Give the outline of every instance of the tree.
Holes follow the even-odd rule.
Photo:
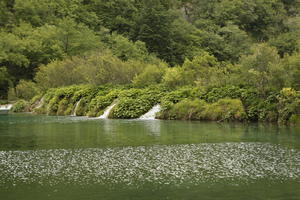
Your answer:
[[[242,67],[243,73],[242,77],[246,83],[253,87],[254,86],[259,92],[262,96],[266,95],[268,90],[275,89],[280,89],[284,86],[285,70],[281,67],[280,63],[280,59],[277,50],[275,48],[263,43],[264,44],[258,44],[253,46],[251,50],[251,54],[242,57],[240,62]]]
[[[32,27],[29,23],[22,23],[18,26],[12,29],[12,33],[4,32],[0,32],[0,47],[1,51],[0,56],[0,64],[7,66],[9,72],[16,80],[15,82],[20,79],[32,79],[37,67],[42,64],[46,64],[55,59],[61,59],[67,56],[71,56],[81,54],[87,51],[93,50],[101,46],[100,38],[91,30],[86,26],[82,24],[78,24],[72,19],[66,18],[58,21],[57,26],[47,24],[37,28]]]
[[[10,77],[8,73],[6,68],[4,67],[0,67],[0,99],[7,99],[8,92],[8,88],[11,87],[12,87],[12,83],[9,77]]]
[[[286,74],[287,72],[287,77],[285,78],[287,87],[291,87],[299,91],[300,89],[300,53],[298,52],[292,55],[288,56],[285,57],[281,63],[282,67],[285,71]]]
[[[201,41],[200,43],[201,47],[216,57],[220,61],[229,61],[234,62],[238,61],[241,55],[245,54],[249,51],[251,43],[251,39],[250,38],[245,31],[241,30],[238,26],[231,23],[226,24],[225,26],[221,27],[215,24],[210,20],[204,21],[198,20],[200,21],[195,22],[196,27],[200,29],[200,33]]]
[[[84,0],[54,0],[56,1],[50,0],[15,0],[13,7],[15,17],[18,22],[24,21],[31,24],[32,26],[37,27],[47,24],[56,24],[58,20],[65,18],[71,18],[78,23],[82,23],[88,26],[93,29],[97,29],[99,25],[99,20],[96,14],[90,9],[89,5],[84,3]]]
[[[90,5],[91,9],[98,17],[100,21],[101,25],[102,25],[107,28],[112,32],[116,32],[120,34],[127,35],[130,33],[134,25],[134,19],[137,13],[138,13],[138,9],[139,1],[131,0],[112,0],[108,1],[104,0],[91,0],[91,4]]]
[[[7,25],[11,25],[13,18],[12,20],[13,16],[13,15],[11,11],[11,1],[7,0],[4,0],[0,1],[0,27],[6,27]]]
[[[240,29],[245,31],[250,34],[254,37],[259,41],[263,40],[267,40],[271,36],[273,36],[280,32],[284,30],[283,22],[285,18],[286,12],[283,3],[279,0],[222,0],[224,1],[216,0],[204,0],[200,1],[194,0],[190,0],[190,4],[192,4],[191,14],[194,21],[201,19],[208,19],[214,21],[217,25],[224,26],[228,21],[232,21],[236,25],[238,25]]]

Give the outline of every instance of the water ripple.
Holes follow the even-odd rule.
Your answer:
[[[31,183],[49,184],[53,185],[61,183],[87,184],[91,183],[110,184],[124,184],[131,185],[144,183],[171,184],[176,184],[187,183],[196,184],[206,182],[217,182],[221,180],[230,180],[249,181],[264,178],[282,181],[289,179],[299,180],[300,174],[300,151],[283,147],[279,145],[275,145],[262,143],[218,143],[212,144],[173,145],[169,146],[161,145],[145,147],[131,147],[99,149],[83,149],[67,150],[63,149],[51,150],[23,151],[0,151],[0,185],[10,184]]]

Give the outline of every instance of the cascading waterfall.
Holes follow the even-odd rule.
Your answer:
[[[161,110],[161,106],[159,105],[160,104],[156,105],[150,110],[139,118],[139,119],[148,120],[154,120],[156,115],[156,113],[157,113]]]
[[[76,116],[76,112],[81,100],[81,99],[77,102],[76,102],[72,115],[72,116]]]
[[[107,119],[109,115],[110,112],[116,104],[117,103],[114,103],[112,104],[108,107],[107,107],[102,115],[97,118],[101,119]]]
[[[12,107],[14,105],[10,104],[5,104],[7,105],[0,105],[0,110],[3,111],[9,111]]]
[[[38,103],[36,107],[37,108],[41,108],[43,106],[45,97],[43,96]]]

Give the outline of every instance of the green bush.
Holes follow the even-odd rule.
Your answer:
[[[33,108],[33,112],[40,114],[48,114],[48,109],[50,100],[54,97],[55,93],[55,90],[57,89],[49,89],[45,94],[43,97],[43,100],[44,102],[41,107],[37,108]]]
[[[54,61],[45,66],[41,66],[38,71],[35,77],[36,81],[40,87],[46,90],[49,88],[58,87],[62,87],[77,84],[89,84],[93,85],[114,84],[128,84],[132,82],[133,78],[140,74],[148,65],[147,63],[139,60],[133,60],[123,61],[118,58],[108,51],[100,51],[98,52],[94,52],[84,55],[70,58],[60,61]]]
[[[119,91],[120,90],[111,90],[107,95],[103,96],[97,96],[91,100],[90,104],[89,102],[88,115],[90,117],[96,117],[102,115],[105,108],[106,108],[110,105],[111,105],[114,100],[118,97]]]
[[[299,115],[294,114],[290,117],[289,122],[289,124],[296,125],[300,125],[300,115],[298,114]]]
[[[66,115],[70,115],[72,114],[73,106],[74,108],[73,104],[69,103],[68,99],[66,98],[62,99],[58,104],[57,113],[57,115],[63,116]]]
[[[201,114],[206,108],[207,103],[205,101],[197,99],[193,100],[188,99],[184,99],[178,103],[174,104],[171,108],[167,113],[168,116],[164,115],[168,119],[189,120],[200,120],[201,116]]]
[[[70,86],[68,87],[59,88],[53,89],[49,89],[43,97],[43,105],[39,108],[33,108],[34,112],[41,114],[58,115],[70,115],[73,109],[74,104],[76,103],[76,99],[74,98],[73,97],[76,92],[80,90],[84,86]]]
[[[242,89],[236,86],[227,86],[225,87],[213,88],[206,93],[205,97],[204,97],[207,102],[215,102],[221,99],[226,98],[241,98],[242,94],[243,93],[245,89]]]
[[[221,99],[213,104],[209,104],[201,117],[204,119],[208,120],[217,121],[240,121],[245,120],[246,116],[242,103],[239,99]]]
[[[163,82],[167,87],[174,88],[182,86],[188,84],[189,82],[186,78],[184,69],[181,67],[175,67],[171,68],[168,68],[166,71],[166,72],[163,77]]]
[[[27,101],[23,100],[20,100],[15,103],[13,105],[10,111],[13,112],[17,113],[20,112],[24,112],[28,111],[28,109],[29,103]]]
[[[186,98],[191,98],[189,99],[198,98],[203,98],[204,93],[205,95],[205,90],[201,89],[203,88],[197,88],[185,87],[169,92],[165,92],[161,99],[161,111],[162,112],[158,113],[158,118],[168,118],[168,112],[164,112],[167,111],[173,106],[171,105],[173,105]]]
[[[8,90],[7,97],[8,101],[14,101],[18,100],[15,89],[14,87],[9,87]]]
[[[167,66],[164,64],[160,64],[162,65],[149,65],[145,68],[143,72],[136,76],[133,80],[133,85],[137,87],[144,87],[152,85],[161,83],[161,82]]]
[[[278,113],[279,111],[279,117],[278,122],[282,124],[287,124],[289,121],[290,120],[294,121],[297,115],[299,116],[300,112],[300,92],[295,90],[291,88],[283,88],[278,96],[279,104]]]
[[[273,122],[277,121],[278,116],[277,107],[278,102],[277,97],[276,99],[277,94],[273,92],[266,92],[266,97],[262,98],[258,92],[255,88],[242,88],[235,86],[225,86],[227,87],[213,88],[205,95],[205,100],[208,102],[215,102],[221,99],[227,98],[236,99],[241,99],[244,108],[247,115],[248,120],[253,121],[266,121]]]
[[[79,103],[75,114],[77,115],[75,116],[86,116],[88,112],[88,107],[90,102],[93,97],[94,96],[85,96],[87,97],[83,97],[80,101]]]
[[[223,121],[242,121],[246,119],[246,114],[243,107],[242,102],[238,99],[221,99],[215,103],[209,104],[202,100],[198,99],[190,100],[192,99],[185,99],[175,104],[172,104],[169,109],[165,110],[164,113],[159,115],[159,118],[164,119],[169,119],[192,120],[200,120]]]
[[[39,90],[34,82],[31,81],[21,80],[20,81],[16,87],[16,94],[18,98],[23,99],[28,101],[30,100],[39,93]]]
[[[57,115],[71,115],[75,108],[76,103],[80,100],[80,102],[76,111],[76,115],[82,116],[87,114],[89,110],[89,106],[95,96],[101,96],[106,95],[109,93],[111,86],[101,86],[97,87],[89,85],[80,85],[78,86],[71,86],[53,89],[49,89],[43,97],[44,104],[39,108],[34,108],[34,112],[42,114]],[[111,95],[113,96],[113,92]]]
[[[129,119],[137,118],[146,112],[150,109],[151,109],[151,104],[147,101],[143,99],[139,99],[127,98],[125,97],[118,101],[118,103],[113,109],[110,114],[110,118]]]
[[[264,98],[253,88],[243,88],[235,86],[229,86],[217,88],[206,89],[202,87],[183,87],[172,91],[159,85],[155,85],[143,89],[107,85],[101,86],[80,85],[53,89],[49,89],[43,97],[45,103],[39,108],[32,109],[37,113],[53,115],[69,115],[73,113],[76,103],[80,100],[76,112],[76,116],[88,116],[93,117],[100,116],[106,108],[118,98],[118,103],[112,110],[109,116],[111,118],[123,118],[128,119],[137,118],[148,111],[155,105],[159,103],[162,107],[157,117],[161,119],[205,120],[222,121],[245,121],[277,122],[285,124],[297,122],[300,111],[300,107],[299,92],[289,88],[285,88],[279,93],[267,91]],[[35,107],[43,96],[39,95],[31,99],[25,110],[30,111],[35,104]]]
[[[6,67],[0,67],[0,99],[7,99],[8,97],[8,89],[13,86],[11,79],[11,78]]]
[[[154,59],[155,59],[155,57],[149,54],[146,47],[145,43],[144,43],[140,41],[133,42],[131,41],[127,38],[121,35],[114,33],[106,35],[103,35],[106,40],[104,41],[106,45],[113,53],[115,55],[119,58],[124,61],[126,61],[130,59],[134,59],[144,61],[150,61]]]
[[[149,88],[145,89],[132,89],[126,90],[121,92],[119,96],[117,105],[113,108],[109,116],[111,118],[116,118],[131,119],[140,117],[142,115],[151,109],[155,104],[159,103],[160,98],[163,94],[159,89],[155,88]]]

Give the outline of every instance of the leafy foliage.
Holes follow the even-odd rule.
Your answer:
[[[132,0],[2,0],[0,4],[0,98],[6,101],[15,101],[20,98],[30,102],[26,109],[32,109],[36,112],[55,115],[69,115],[73,113],[75,104],[79,102],[76,112],[77,115],[99,116],[107,106],[116,100],[118,104],[111,113],[112,118],[136,118],[150,109],[154,104],[161,103],[162,110],[159,117],[166,119],[195,119],[218,120],[278,121],[285,124],[298,121],[298,92],[300,88],[300,62],[299,58],[300,44],[300,23],[299,17],[300,3],[296,0]],[[44,103],[41,107],[33,108],[42,98]]]
[[[245,120],[246,115],[241,101],[237,99],[221,99],[216,102],[212,104],[209,104],[202,100],[196,99],[192,100],[188,99],[184,99],[178,103],[171,106],[169,110],[165,111],[163,118],[166,119],[173,119],[196,120],[202,120],[225,121],[240,121]]]
[[[20,112],[25,112],[29,105],[28,102],[27,102],[23,100],[20,100],[16,102],[13,106],[10,111],[13,112],[17,113]]]

